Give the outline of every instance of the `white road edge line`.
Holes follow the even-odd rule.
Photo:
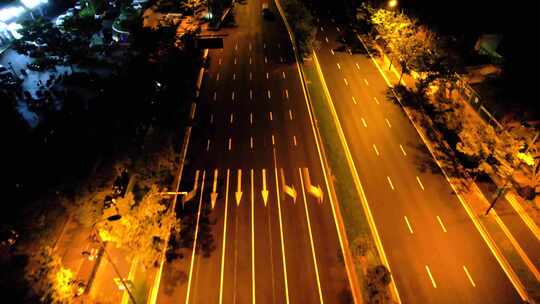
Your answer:
[[[251,178],[251,250],[252,278],[252,303],[255,304],[256,302],[256,295],[255,293],[256,289],[255,266],[255,232],[254,219],[255,221],[254,214],[254,171],[252,168],[250,172]]]
[[[279,188],[278,171],[277,167],[276,152],[275,147],[273,150],[273,154],[275,174],[276,191],[276,195],[278,210],[279,225],[280,233],[281,248],[283,268],[284,281],[285,285],[285,289],[286,303],[289,304],[289,293],[288,288],[287,271],[285,253],[284,241],[283,226],[281,213],[280,200],[281,194]]]
[[[230,169],[227,169],[226,180],[225,206],[224,215],[224,222],[222,247],[220,275],[219,301],[219,304],[223,304],[223,281],[224,275],[225,253],[226,245],[227,227],[228,205],[229,180],[230,173]]]

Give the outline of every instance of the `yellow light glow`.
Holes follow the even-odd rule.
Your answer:
[[[388,2],[388,6],[391,8],[393,8],[397,6],[398,2],[397,0],[391,0]]]

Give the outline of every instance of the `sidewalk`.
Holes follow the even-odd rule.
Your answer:
[[[406,112],[420,135],[423,139],[457,195],[462,205],[469,215],[482,236],[518,291],[532,302],[540,302],[540,273],[535,265],[540,264],[538,259],[540,244],[532,232],[525,224],[520,215],[503,202],[507,198],[501,198],[495,210],[485,217],[485,212],[489,206],[490,201],[480,189],[486,190],[485,185],[477,186],[464,172],[459,164],[455,163],[453,152],[450,148],[433,129],[431,120],[417,110],[404,106]],[[389,60],[381,51],[381,57],[372,57],[390,87],[398,84],[400,73],[394,65],[389,71]],[[408,75],[403,75],[401,84],[409,88],[414,86],[414,79]],[[364,37],[359,37],[364,43],[369,40]],[[499,215],[499,211],[503,215],[504,221]]]

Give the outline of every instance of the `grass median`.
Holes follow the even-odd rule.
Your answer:
[[[332,117],[331,110],[324,92],[322,83],[317,72],[316,67],[312,61],[305,61],[302,66],[307,83],[308,93],[310,97],[316,121],[321,137],[329,167],[331,180],[335,190],[343,220],[349,244],[359,279],[363,289],[366,288],[367,270],[381,264],[381,260],[377,252],[375,244],[366,216],[362,207],[360,195],[356,189],[351,170],[346,163],[346,154],[340,141],[336,125]],[[364,297],[366,297],[366,290],[363,291]]]

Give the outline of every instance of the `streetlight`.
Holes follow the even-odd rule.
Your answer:
[[[388,3],[388,7],[390,8],[394,8],[398,5],[398,1],[396,0],[390,0]]]

